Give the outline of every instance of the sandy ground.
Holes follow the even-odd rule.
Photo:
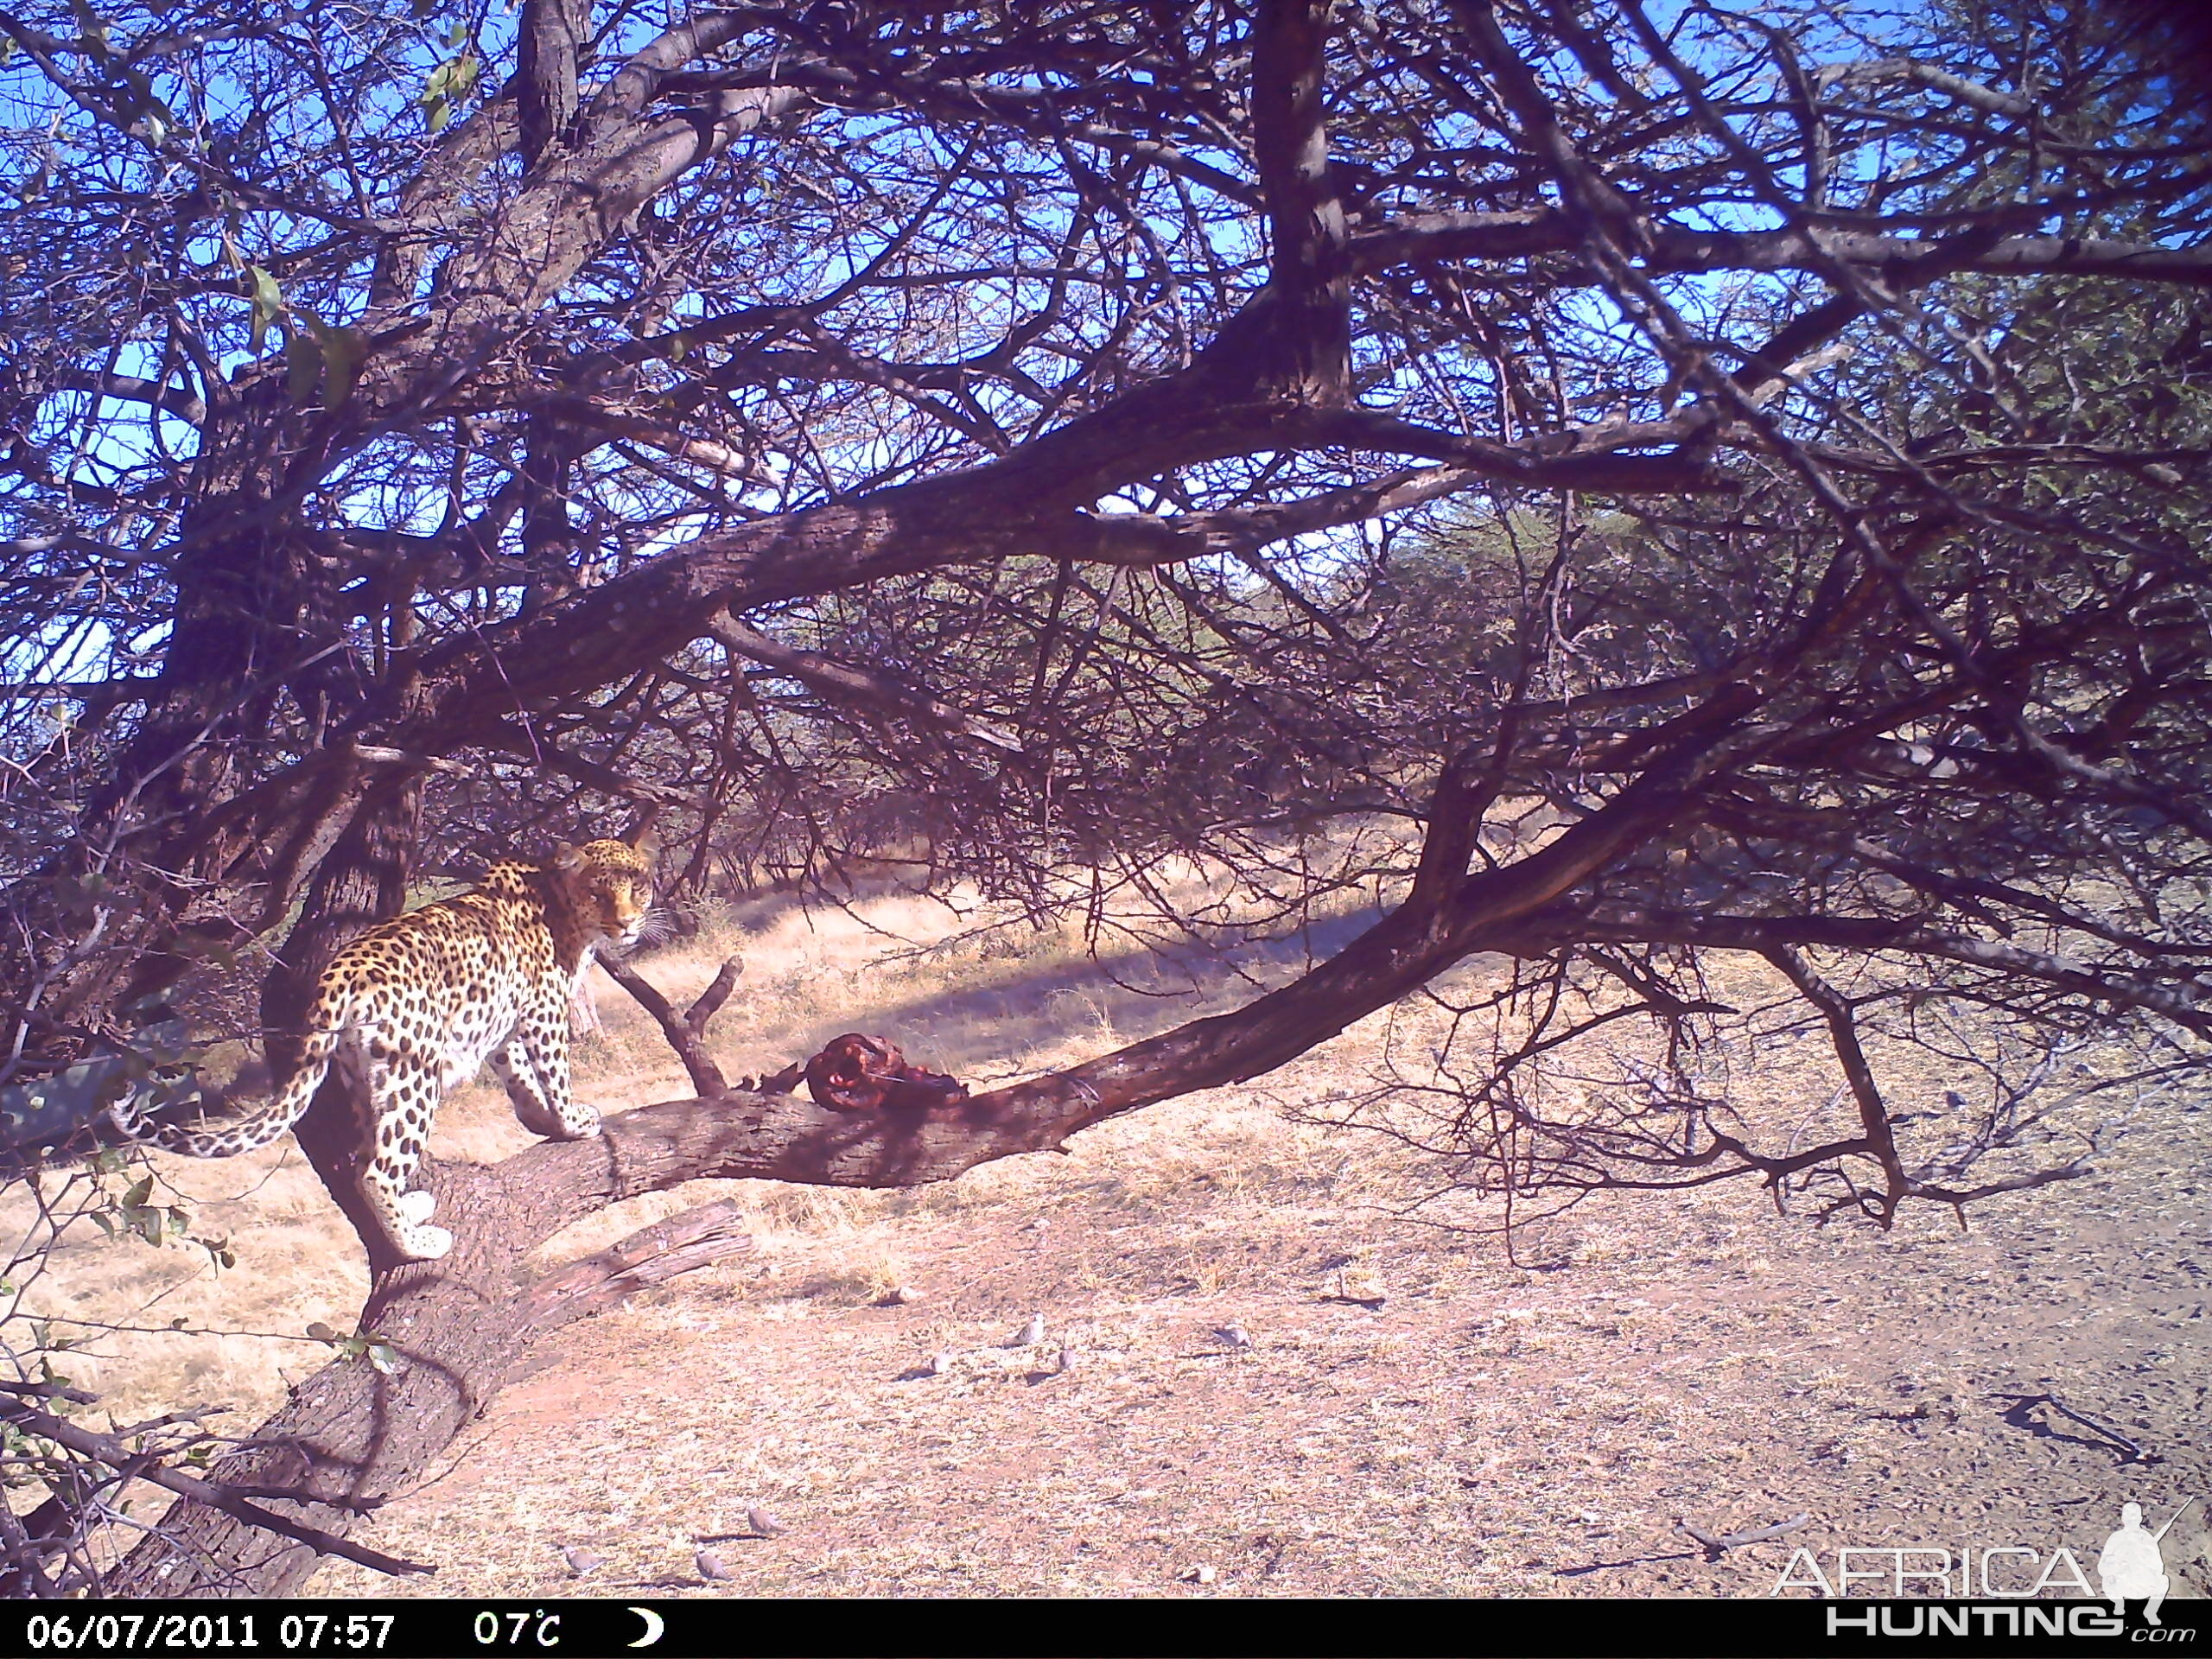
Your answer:
[[[555,1594],[1760,1595],[1851,1548],[2014,1549],[1998,1573],[2042,1574],[2065,1548],[2088,1573],[2126,1501],[2162,1523],[2190,1493],[2211,1496],[2212,1111],[2184,1101],[2120,1143],[2093,1179],[1984,1204],[1962,1233],[1947,1211],[1910,1212],[1892,1234],[1778,1217],[1752,1189],[1612,1198],[1519,1230],[1510,1256],[1497,1234],[1449,1231],[1408,1208],[1433,1171],[1382,1141],[1285,1118],[1366,1075],[1384,1040],[1382,1015],[1255,1085],[1194,1096],[1088,1131],[1068,1152],[990,1165],[942,1188],[878,1194],[709,1182],[621,1207],[555,1242],[550,1255],[576,1255],[686,1205],[734,1195],[753,1218],[756,1248],[550,1339],[436,1474],[363,1535],[382,1548],[438,1563],[435,1578],[398,1584],[333,1562],[313,1593],[543,1597]],[[240,1266],[214,1274],[201,1250],[89,1240],[60,1253],[32,1294],[51,1312],[146,1328],[99,1337],[74,1366],[118,1413],[224,1399],[251,1425],[327,1355],[308,1323],[349,1328],[361,1291],[359,1254],[288,1142],[225,1164],[157,1160],[199,1231],[231,1236]],[[952,923],[904,899],[854,918],[778,911],[738,918],[745,988],[715,1031],[728,1070],[767,1071],[842,1029],[879,1030],[978,1084],[1075,1058],[1250,995],[1227,980],[1166,998],[1122,987],[1063,940],[973,938],[915,957],[898,937]],[[607,1032],[579,1056],[588,1095],[610,1109],[686,1094],[670,1055],[632,1009],[608,1002]],[[441,1156],[493,1159],[526,1143],[496,1091],[477,1086],[446,1103],[435,1143]],[[2212,1537],[2200,1503],[2165,1541],[2176,1594],[2212,1592]],[[644,964],[674,995],[705,983],[719,953],[696,945]],[[1789,1534],[1711,1557],[1677,1523],[1721,1535],[1802,1517]],[[2038,1401],[2048,1395],[2139,1446],[2139,1456]],[[727,1578],[702,1580],[694,1548],[704,1538]],[[563,1545],[605,1558],[576,1578]]]
[[[2128,1500],[2160,1524],[2188,1494],[2206,1492],[2212,1245],[2202,1145],[2115,1160],[2112,1176],[1983,1209],[1968,1234],[1933,1211],[1886,1236],[1779,1219],[1749,1196],[1622,1199],[1539,1225],[1508,1263],[1498,1240],[1439,1231],[1377,1210],[1335,1147],[1313,1147],[1304,1168],[1262,1109],[1200,1098],[1096,1131],[1037,1171],[999,1169],[810,1235],[772,1230],[757,1251],[564,1334],[493,1408],[454,1465],[377,1528],[379,1545],[440,1563],[436,1594],[523,1596],[637,1588],[747,1594],[1768,1595],[1802,1548],[1829,1574],[1840,1548],[2031,1548],[2037,1577],[2064,1546],[2087,1571]],[[2165,1543],[2176,1594],[2212,1587],[2212,1552],[2200,1506]],[[1803,1516],[1797,1531],[1710,1560],[1675,1523],[1723,1534]],[[2051,1395],[2141,1446],[2136,1458],[2027,1395]],[[608,1558],[579,1583],[556,1553],[566,1543]],[[334,1565],[317,1588],[369,1592],[373,1575]],[[732,1577],[703,1584],[693,1560],[704,1536]],[[785,1524],[779,1535],[741,1538],[754,1505]],[[1163,1141],[1192,1154],[1172,1175],[1157,1166]],[[1037,1313],[1045,1339],[1012,1346]],[[915,1300],[881,1306],[893,1281]]]

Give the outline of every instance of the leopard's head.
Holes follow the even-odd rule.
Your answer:
[[[572,913],[588,936],[609,943],[616,950],[626,950],[647,934],[652,919],[652,871],[659,847],[649,826],[628,841],[612,838],[594,839],[579,848],[563,842],[546,862],[546,868],[563,882]]]

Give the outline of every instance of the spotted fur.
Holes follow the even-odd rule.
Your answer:
[[[374,925],[340,951],[322,974],[307,1014],[296,1069],[265,1110],[236,1122],[194,1129],[162,1122],[121,1104],[110,1113],[124,1133],[190,1157],[228,1157],[270,1142],[300,1120],[334,1063],[349,1094],[365,1107],[368,1150],[360,1177],[364,1196],[398,1254],[406,1260],[435,1260],[450,1250],[454,1235],[428,1223],[435,1198],[411,1187],[442,1093],[472,1078],[488,1060],[525,1128],[556,1140],[583,1139],[600,1132],[598,1109],[569,1098],[569,1005],[597,944],[626,950],[646,927],[654,844],[648,830],[632,842],[607,838],[560,849],[543,863],[496,862],[477,888]]]

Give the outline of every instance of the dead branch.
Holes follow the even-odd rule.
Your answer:
[[[433,1573],[435,1566],[387,1554],[269,1510],[227,1485],[200,1478],[163,1465],[153,1452],[131,1450],[112,1437],[79,1427],[33,1407],[19,1403],[0,1407],[0,1417],[21,1429],[200,1503],[207,1504],[254,1528],[296,1540],[321,1554],[334,1554],[379,1572],[397,1576]]]
[[[1806,1513],[1802,1513],[1767,1527],[1726,1534],[1712,1534],[1683,1519],[1678,1519],[1677,1529],[1706,1548],[1708,1560],[1716,1560],[1728,1550],[1782,1536],[1802,1529],[1809,1523],[1810,1516]]]
[[[529,1297],[536,1321],[550,1326],[566,1323],[581,1313],[613,1307],[638,1291],[753,1247],[753,1238],[741,1230],[742,1214],[733,1202],[722,1200],[696,1208],[634,1232],[607,1249],[545,1274],[533,1287]]]
[[[627,963],[611,957],[601,957],[601,967],[645,1008],[660,1027],[700,1094],[709,1098],[726,1092],[729,1085],[702,1043],[704,1027],[728,995],[742,963],[740,958],[731,957],[708,991],[682,1016],[664,996]]]
[[[684,1024],[696,1038],[703,1039],[706,1026],[721,1009],[732,992],[743,969],[743,957],[733,955],[724,961],[713,981],[683,1015]]]

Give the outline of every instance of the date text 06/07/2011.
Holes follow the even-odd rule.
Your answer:
[[[265,1653],[382,1653],[387,1648],[395,1614],[289,1612],[276,1617],[249,1612],[119,1611],[90,1611],[30,1614],[24,1623],[24,1645],[34,1653],[226,1653],[246,1656]]]

